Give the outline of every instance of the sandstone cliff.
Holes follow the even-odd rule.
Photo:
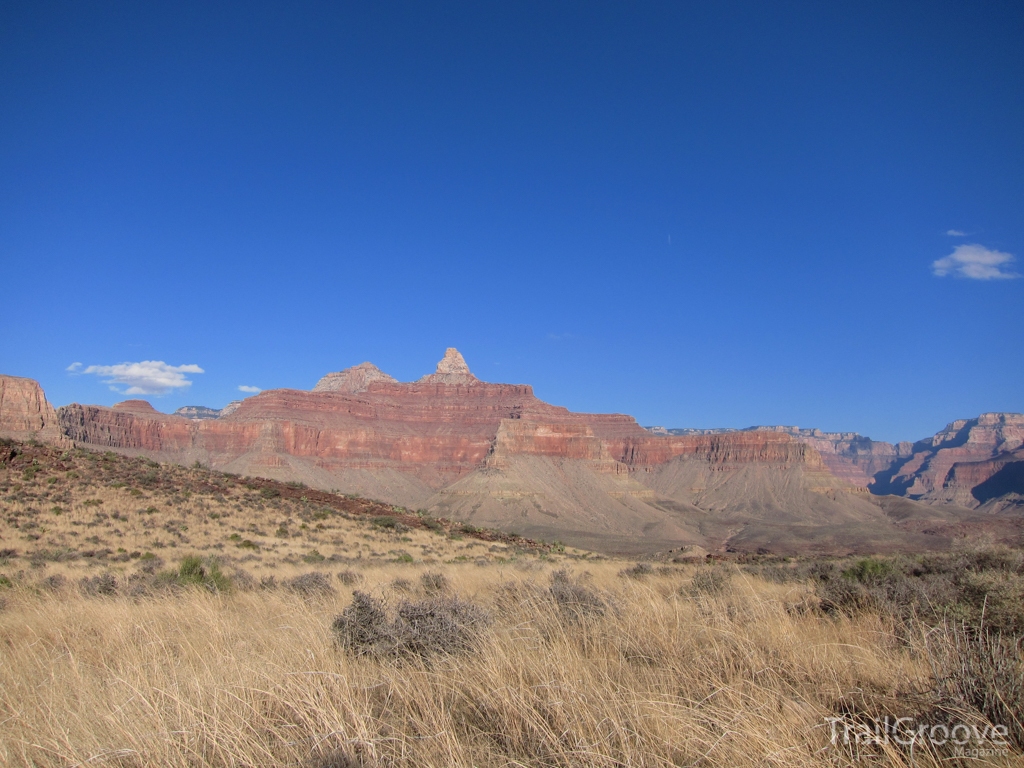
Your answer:
[[[680,436],[697,436],[749,431],[769,431],[787,434],[817,450],[831,473],[849,483],[869,488],[874,485],[876,475],[885,472],[901,459],[908,457],[913,453],[913,444],[909,442],[891,443],[873,440],[854,432],[827,432],[817,429],[809,429],[792,426],[753,426],[741,430],[727,429],[666,429],[662,427],[647,428],[652,434]]]
[[[972,508],[990,502],[999,495],[1009,493],[1024,494],[1024,485],[1014,481],[1016,471],[1014,467],[1024,456],[1024,414],[1002,413],[985,413],[974,419],[965,419],[952,422],[932,437],[919,441],[913,445],[912,455],[878,477],[877,484],[886,491],[931,503],[953,503]],[[1001,479],[996,479],[994,484],[983,486],[999,473]],[[1003,494],[993,494],[993,488],[1002,488],[1005,482]]]
[[[41,387],[35,380],[11,376],[0,375],[0,437],[22,440],[36,440],[53,444],[64,445],[69,443],[60,431],[55,410],[46,399]]]

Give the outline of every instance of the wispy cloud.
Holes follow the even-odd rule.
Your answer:
[[[249,393],[258,393],[262,391],[261,388],[253,386],[245,385],[239,385],[238,388],[239,391]]]
[[[960,230],[952,229],[948,229],[945,234],[948,236],[957,237],[962,237],[966,236],[966,232]]]
[[[203,368],[193,364],[189,365],[171,366],[162,361],[143,361],[139,362],[128,362],[110,366],[90,365],[82,373],[106,377],[105,382],[110,385],[112,390],[131,395],[161,395],[176,389],[182,389],[191,386],[191,381],[186,378],[185,374],[195,374],[204,372]],[[120,386],[128,386],[122,391]]]
[[[1014,256],[1008,253],[988,249],[978,244],[958,245],[949,256],[936,260],[931,264],[934,275],[941,277],[949,275],[977,280],[1008,279],[1020,277],[1021,275],[1005,268],[1015,260]]]
[[[77,373],[81,369],[83,365],[81,362],[74,362],[66,368],[67,372]]]

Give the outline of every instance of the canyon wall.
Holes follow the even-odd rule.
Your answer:
[[[888,492],[931,503],[953,503],[968,507],[977,507],[990,502],[997,496],[1009,494],[1024,495],[1024,484],[1017,480],[1018,471],[1011,467],[1024,459],[1024,414],[1000,413],[985,413],[976,418],[954,421],[932,437],[914,443],[911,455],[878,478],[878,484]],[[1000,472],[1002,478],[996,480],[995,486],[983,487]],[[993,487],[1003,488],[1002,494],[992,494]]]
[[[35,380],[5,375],[0,375],[0,437],[22,440],[36,439],[40,441],[60,445],[70,445],[69,441],[60,432],[56,411],[47,400],[41,387]]]
[[[953,424],[934,438],[912,445],[879,443],[855,434],[781,427],[740,430],[646,430],[625,414],[579,414],[538,400],[530,386],[486,383],[473,376],[459,352],[449,349],[434,373],[410,383],[399,382],[368,363],[325,376],[312,391],[270,389],[219,411],[189,406],[172,415],[158,412],[147,401],[131,400],[109,407],[72,404],[53,412],[35,381],[1,378],[0,425],[8,432],[186,464],[198,463],[224,471],[306,483],[313,487],[354,493],[478,524],[617,551],[684,546],[776,551],[879,551],[940,546],[952,522],[922,504],[904,501],[897,531],[884,502],[867,492],[891,489],[933,504],[955,505],[954,518],[968,507],[1011,508],[1023,465],[1020,445],[1024,417],[996,413]]]

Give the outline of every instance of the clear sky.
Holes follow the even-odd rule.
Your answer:
[[[670,3],[583,2],[435,3],[7,2],[0,4],[0,372],[39,379],[52,402],[114,403],[140,391],[161,411],[192,403],[219,407],[251,388],[310,388],[323,373],[369,360],[403,381],[431,372],[447,346],[456,346],[483,380],[533,384],[538,397],[574,410],[629,413],[647,425],[708,427],[782,423],[861,432],[877,439],[919,439],[952,420],[986,411],[1024,411],[1024,230],[1024,6],[1020,2]]]

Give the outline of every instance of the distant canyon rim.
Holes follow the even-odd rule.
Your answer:
[[[458,351],[450,347],[431,375],[403,384],[368,362],[326,375],[310,390],[270,389],[220,410],[190,405],[172,414],[159,413],[147,400],[129,400],[110,407],[73,404],[54,409],[33,379],[0,375],[0,437],[145,456],[156,460],[287,481],[363,496],[477,525],[618,554],[753,552],[784,554],[842,554],[945,549],[962,537],[983,536],[1009,543],[1024,542],[1024,414],[990,413],[955,421],[931,438],[893,445],[857,435],[781,426],[728,430],[644,428],[628,415],[576,413],[538,400],[529,385],[480,382]]]

